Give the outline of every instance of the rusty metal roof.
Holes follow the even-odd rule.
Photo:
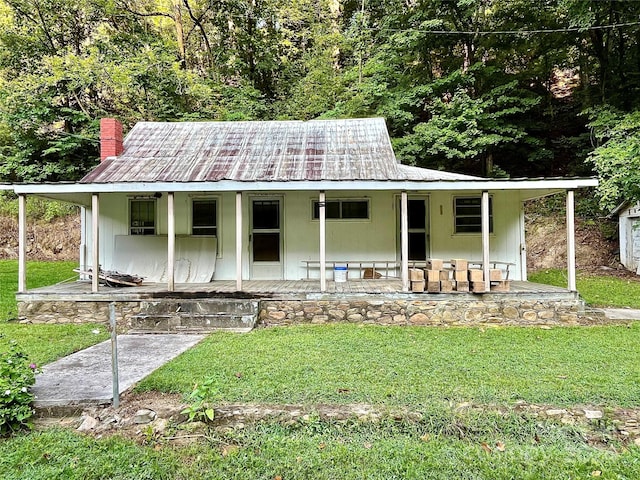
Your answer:
[[[380,118],[358,119],[298,121],[209,122],[138,122],[124,139],[124,151],[119,157],[109,157],[82,179],[81,183],[152,182],[208,182],[231,180],[248,182],[261,181],[372,180],[442,180],[469,179],[473,177],[400,165],[395,158],[384,119]]]

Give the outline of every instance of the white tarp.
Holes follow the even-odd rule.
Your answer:
[[[112,265],[108,269],[143,277],[145,282],[167,282],[167,236],[158,236],[116,235]],[[217,237],[202,237],[176,236],[174,278],[176,283],[206,283],[211,281],[214,275],[217,250]]]

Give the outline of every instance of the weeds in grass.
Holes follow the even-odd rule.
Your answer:
[[[430,410],[424,410],[424,420],[414,423],[389,419],[377,423],[353,421],[345,422],[322,421],[313,415],[309,420],[286,425],[278,422],[263,422],[238,429],[212,433],[211,443],[196,443],[186,447],[142,446],[118,437],[95,439],[66,431],[51,429],[13,438],[0,444],[0,476],[4,479],[52,479],[119,478],[123,479],[154,478],[225,479],[230,478],[281,479],[492,479],[592,478],[596,475],[606,478],[640,478],[640,449],[603,450],[590,447],[580,432],[568,426],[519,415],[498,416],[486,419],[479,416],[455,415],[444,421],[445,413],[435,411],[438,421],[430,422]],[[454,422],[468,433],[461,437],[448,435],[439,429],[431,430],[431,425],[446,425]]]
[[[213,378],[209,377],[199,384],[196,384],[192,392],[189,394],[188,399],[189,405],[180,413],[188,415],[189,422],[196,421],[211,422],[214,418],[214,410],[210,403],[210,401],[214,399],[216,393],[215,382]]]

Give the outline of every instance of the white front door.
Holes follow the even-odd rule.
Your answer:
[[[250,209],[251,217],[250,249],[251,265],[251,279],[283,279],[283,269],[282,208],[282,197],[253,197],[251,201]]]

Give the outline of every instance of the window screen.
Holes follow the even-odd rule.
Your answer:
[[[481,202],[481,197],[457,197],[455,200],[455,233],[481,233],[482,227]],[[493,233],[493,222],[492,199],[489,197],[489,230]]]

